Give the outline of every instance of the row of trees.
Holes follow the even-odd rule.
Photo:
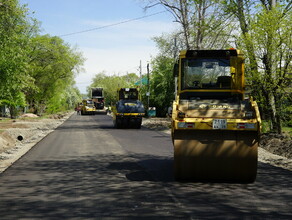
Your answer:
[[[160,51],[159,55],[152,60],[151,101],[154,106],[159,106],[163,114],[171,99],[173,99],[173,78],[171,75],[174,56],[181,49],[218,49],[234,47],[243,50],[246,56],[246,70],[247,82],[253,90],[253,95],[259,104],[263,120],[270,121],[270,129],[281,134],[283,123],[292,127],[292,110],[291,106],[292,100],[291,94],[292,68],[292,27],[291,23],[292,17],[292,2],[289,0],[144,0],[147,4],[144,8],[148,10],[157,5],[161,5],[172,14],[176,22],[180,23],[180,29],[173,33],[163,34],[162,36],[153,38]]]
[[[84,60],[82,56],[76,49],[71,47],[60,38],[47,35],[40,35],[39,23],[30,16],[28,9],[24,6],[19,4],[18,0],[7,0],[0,4],[0,79],[0,106],[8,106],[10,111],[11,117],[15,117],[20,106],[29,108],[31,112],[38,114],[43,114],[44,112],[53,113],[71,108],[81,97],[79,90],[73,86],[75,84],[74,77],[78,72]]]
[[[134,73],[129,73],[125,75],[120,76],[115,74],[113,75],[108,75],[104,70],[103,72],[96,74],[92,81],[91,85],[87,88],[88,92],[88,97],[91,97],[91,88],[98,87],[102,87],[104,92],[104,96],[106,97],[106,104],[109,105],[118,101],[117,98],[117,89],[120,88],[127,88],[136,87],[135,83],[139,82],[139,77]]]

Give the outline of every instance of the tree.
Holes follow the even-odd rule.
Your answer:
[[[173,71],[172,71],[174,63],[174,59],[166,56],[160,55],[159,55],[154,59],[152,61],[152,70],[150,82],[151,82],[151,92],[150,101],[151,105],[156,107],[156,112],[157,116],[161,116],[164,117],[167,112],[167,108],[172,105],[171,104],[174,99],[174,82]]]
[[[57,37],[52,37],[48,35],[38,36],[39,29],[38,22],[29,16],[28,10],[25,5],[21,7],[18,0],[6,0],[4,3],[0,2],[0,23],[1,27],[0,32],[0,105],[5,105],[9,107],[11,117],[15,117],[17,113],[17,108],[26,106],[27,101],[30,107],[35,113],[42,114],[45,110],[48,112],[54,112],[65,109],[72,106],[70,92],[76,92],[72,87],[74,84],[74,77],[78,72],[83,61],[82,55],[74,48],[72,48],[61,39]]]
[[[7,105],[10,110],[10,114],[12,118],[17,115],[16,107],[25,105],[24,95],[23,91],[31,86],[32,86],[33,79],[27,74],[27,65],[29,58],[30,39],[38,30],[37,22],[29,17],[25,6],[20,6],[17,0],[8,0],[3,3],[0,3],[0,49],[1,53],[0,60],[0,103]]]
[[[29,66],[29,74],[34,80],[34,87],[26,91],[27,100],[31,109],[37,114],[41,114],[46,110],[51,113],[66,109],[65,106],[67,106],[66,101],[68,97],[68,92],[71,91],[74,84],[74,78],[80,69],[80,65],[82,65],[84,60],[81,54],[74,48],[72,48],[59,37],[52,37],[48,35],[44,35],[42,36],[37,36],[32,39]]]
[[[139,77],[134,73],[129,73],[125,75],[121,76],[117,75],[107,75],[105,71],[104,71],[95,75],[90,86],[88,88],[88,96],[91,97],[91,88],[98,87],[104,88],[103,89],[106,100],[107,105],[111,105],[111,104],[116,102],[117,101],[117,89],[120,88],[127,88],[136,87],[135,84],[139,79]]]
[[[151,95],[150,99],[151,105],[157,107],[157,115],[164,116],[170,103],[174,98],[174,89],[173,64],[179,50],[186,49],[212,49],[225,48],[229,46],[230,33],[232,32],[230,16],[229,18],[224,17],[218,1],[212,0],[154,0],[149,2],[145,9],[151,8],[158,4],[163,5],[174,17],[181,27],[181,29],[174,33],[161,35],[163,36],[153,38],[156,43],[159,50],[159,55],[152,59],[152,68],[153,68],[151,76]]]
[[[248,79],[254,88],[254,95],[259,102],[261,109],[262,116],[271,120],[271,129],[281,134],[281,122],[283,118],[283,104],[286,98],[287,88],[289,85],[289,73],[291,73],[291,61],[292,57],[291,52],[291,37],[292,33],[291,28],[291,17],[292,1],[276,1],[262,0],[258,1],[242,0],[227,0],[223,2],[227,11],[232,13],[238,20],[240,27],[241,35],[237,40],[238,46],[246,51],[247,57],[247,72]]]
[[[260,14],[258,14],[251,26],[251,30],[254,36],[253,40],[256,48],[256,56],[261,58],[262,63],[259,67],[261,83],[261,89],[265,102],[270,104],[265,106],[270,118],[272,122],[272,129],[280,133],[282,132],[282,125],[281,125],[283,117],[282,112],[283,106],[283,102],[286,98],[287,87],[290,86],[289,81],[288,74],[292,72],[291,64],[292,56],[292,42],[291,38],[292,34],[291,21],[291,13],[286,13],[284,8],[279,5],[271,5],[267,10],[265,6]]]
[[[184,49],[220,49],[225,48],[231,46],[229,41],[231,32],[233,31],[232,25],[232,21],[230,16],[225,16],[220,6],[220,2],[217,0],[148,0],[148,4],[144,7],[147,9],[160,5],[164,6],[173,16],[176,22],[180,24],[181,28],[177,35],[183,35]]]

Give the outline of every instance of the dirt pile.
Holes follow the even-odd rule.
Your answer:
[[[268,134],[263,134],[261,137],[260,146],[270,152],[277,155],[283,156],[287,158],[292,159],[292,141],[291,137],[288,136],[290,135],[285,134],[267,133]]]
[[[144,118],[142,121],[142,125],[150,129],[163,131],[168,130],[170,130],[171,126],[171,119],[169,118]]]
[[[31,113],[27,113],[25,114],[24,114],[20,117],[23,118],[38,118],[39,116]]]

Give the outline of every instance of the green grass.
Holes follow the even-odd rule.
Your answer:
[[[3,120],[0,120],[0,123],[3,123],[11,121],[13,119],[7,118],[2,117],[1,119]]]
[[[264,121],[263,119],[262,124],[262,133],[267,133],[271,131],[270,128],[270,121]],[[292,127],[283,126],[282,128],[282,132],[288,134],[292,137]]]
[[[263,119],[262,124],[262,133],[268,133],[270,130],[270,122],[268,121],[264,121]]]
[[[290,137],[292,137],[292,127],[283,127],[282,130],[284,132],[288,134],[289,134]]]

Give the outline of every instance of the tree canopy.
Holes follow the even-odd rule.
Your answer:
[[[148,0],[144,9],[149,10],[157,5],[161,5],[172,14],[176,22],[180,23],[180,29],[172,33],[164,34],[154,39],[160,52],[153,60],[152,83],[151,81],[152,90],[159,90],[161,83],[166,84],[172,84],[171,68],[158,68],[164,66],[166,59],[169,59],[169,63],[173,63],[174,56],[180,49],[222,49],[233,47],[244,51],[246,57],[246,61],[245,65],[246,69],[247,82],[253,89],[253,95],[259,103],[262,116],[263,119],[269,121],[271,130],[281,133],[282,123],[287,125],[292,124],[291,111],[291,79],[292,67],[291,63],[292,55],[292,32],[291,30],[292,2],[288,0],[173,0]],[[161,95],[165,98],[173,95],[174,88],[165,95]],[[161,93],[155,95],[160,97]]]
[[[104,94],[106,98],[106,104],[109,105],[116,102],[117,100],[117,89],[120,88],[125,88],[138,87],[134,84],[139,80],[139,77],[134,73],[129,73],[125,75],[120,76],[115,74],[113,75],[106,74],[105,70],[104,72],[97,73],[95,76],[92,80],[92,81],[91,85],[87,88],[88,92],[88,96],[91,97],[91,88],[98,87],[99,87],[103,88]]]
[[[0,106],[9,106],[11,117],[17,116],[17,107],[29,107],[35,113],[41,114],[45,111],[50,112],[55,112],[66,109],[73,106],[65,105],[71,97],[69,90],[76,90],[73,88],[74,82],[74,77],[83,61],[82,55],[75,49],[71,47],[58,37],[54,37],[47,35],[41,36],[38,22],[30,16],[28,8],[24,5],[20,5],[18,0],[7,0],[0,4],[0,23],[1,27],[0,32]],[[71,94],[78,95],[76,92]]]
[[[49,112],[54,112],[66,109],[64,106],[69,94],[67,93],[68,89],[73,87],[74,83],[74,78],[79,70],[79,65],[81,65],[83,61],[81,54],[71,47],[58,37],[50,37],[48,34],[43,36],[37,36],[32,39],[31,44],[31,49],[29,67],[30,67],[28,71],[30,76],[34,78],[34,87],[30,89],[26,92],[28,102],[31,108],[34,108],[35,113],[41,113],[46,107]]]

